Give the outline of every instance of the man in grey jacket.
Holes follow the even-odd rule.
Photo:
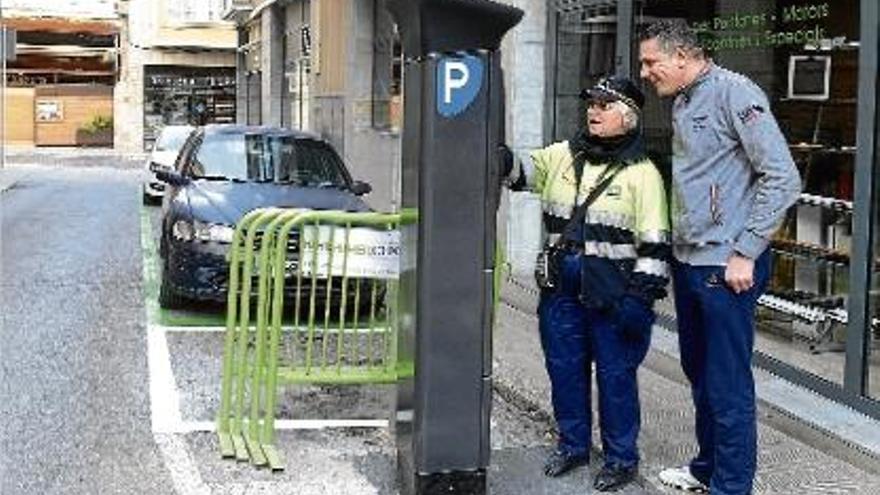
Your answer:
[[[769,241],[790,206],[796,201],[802,188],[799,175],[764,92],[748,78],[715,65],[702,50],[695,32],[682,20],[660,20],[643,31],[640,44],[641,77],[652,84],[660,97],[673,97],[673,160],[672,175],[673,283],[682,367],[692,386],[699,453],[688,465],[662,470],[659,478],[666,484],[690,491],[709,491],[714,495],[742,495],[751,493],[756,466],[756,422],[754,385],[751,362],[754,339],[754,312],[757,300],[766,288],[770,273]]]

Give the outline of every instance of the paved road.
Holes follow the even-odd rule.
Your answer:
[[[3,365],[0,395],[0,467],[0,493],[14,494],[174,493],[172,485],[150,427],[150,414],[141,280],[135,176],[131,170],[100,168],[85,169],[33,167],[0,197],[2,212],[2,324],[0,332],[0,361]]]

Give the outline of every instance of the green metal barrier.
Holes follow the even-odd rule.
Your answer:
[[[217,425],[221,455],[281,470],[284,464],[273,444],[278,384],[322,383],[327,384],[393,383],[398,377],[396,323],[400,215],[393,214],[273,209],[256,210],[246,215],[236,227],[229,255],[229,287],[220,408]]]

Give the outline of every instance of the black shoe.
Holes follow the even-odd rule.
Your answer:
[[[594,481],[593,485],[596,490],[602,492],[607,492],[616,491],[636,479],[637,467],[624,467],[612,465],[610,466],[604,466],[597,475]]]
[[[559,451],[555,451],[546,459],[544,467],[544,474],[549,477],[557,477],[577,467],[588,464],[588,456],[576,456],[569,453]]]

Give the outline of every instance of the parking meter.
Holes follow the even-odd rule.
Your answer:
[[[403,374],[398,385],[396,426],[399,480],[402,494],[484,494],[486,489],[486,468],[489,462],[489,417],[491,405],[491,335],[494,297],[495,223],[500,180],[498,147],[503,141],[503,88],[498,47],[504,34],[522,18],[522,10],[485,0],[389,0],[389,9],[399,26],[405,59],[401,205],[412,221],[401,226],[401,278],[399,296],[399,362],[413,362],[413,374]]]

